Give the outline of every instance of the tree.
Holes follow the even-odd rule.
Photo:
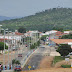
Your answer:
[[[15,63],[17,64],[20,64],[20,61],[18,60],[17,59]]]
[[[2,50],[3,52],[4,48],[4,42],[0,42],[0,50]],[[5,49],[8,49],[8,47],[5,43]]]
[[[70,45],[66,44],[60,44],[57,50],[55,50],[61,54],[61,56],[63,56],[64,57],[68,55],[72,50]]]
[[[68,34],[70,35],[64,35],[60,38],[63,39],[72,39],[72,34]]]
[[[55,26],[57,27],[53,27],[53,30],[57,30],[63,32],[63,28],[61,27]]]
[[[41,40],[45,40],[48,35],[43,35],[41,38]]]
[[[12,64],[15,64],[16,60],[17,59],[13,59],[12,62]]]
[[[20,61],[15,59],[13,59],[12,62],[12,64],[20,64]]]
[[[18,32],[22,33],[26,33],[26,29],[24,27],[20,27],[18,30]]]

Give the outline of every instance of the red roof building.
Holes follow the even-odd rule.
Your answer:
[[[63,35],[67,35],[65,33],[58,31],[56,33],[56,37],[57,35],[60,39]]]
[[[25,35],[23,33],[15,32],[16,35]]]

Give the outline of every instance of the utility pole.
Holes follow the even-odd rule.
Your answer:
[[[9,30],[8,33],[8,65],[7,69],[9,70]]]
[[[3,70],[5,70],[5,30],[9,30],[7,29],[1,29],[4,30],[4,48],[3,59]]]
[[[3,70],[5,70],[5,29],[4,31],[4,49],[3,60]]]

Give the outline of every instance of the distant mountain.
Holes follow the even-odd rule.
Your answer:
[[[12,17],[0,16],[0,21],[8,20],[13,19],[20,18],[22,17]]]
[[[55,29],[60,27],[64,29],[64,30],[67,29],[71,29],[72,31],[72,8],[52,8],[54,9],[50,9],[34,14],[36,15],[31,15],[29,16],[16,19],[7,20],[3,21],[0,22],[1,26],[2,24],[4,28],[10,28],[11,30],[18,29],[20,27],[25,27],[27,31],[28,30],[34,30],[45,31]]]
[[[6,20],[10,20],[12,18],[4,16],[0,16],[0,21]]]

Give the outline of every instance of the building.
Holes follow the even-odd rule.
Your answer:
[[[39,31],[29,31],[24,34],[26,37],[28,36],[32,37],[36,35],[34,34],[39,34]]]
[[[58,46],[60,44],[66,44],[71,45],[72,48],[72,39],[50,39],[50,42],[49,43],[56,46],[57,45]]]

